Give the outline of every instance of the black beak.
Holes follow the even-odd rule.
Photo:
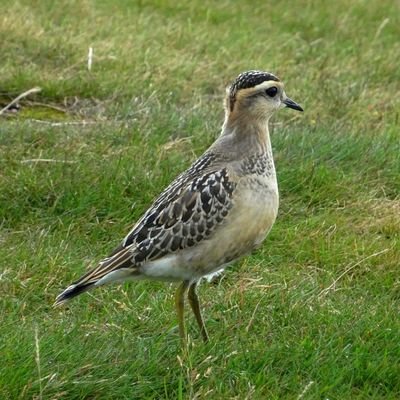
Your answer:
[[[302,107],[298,104],[289,98],[286,98],[283,102],[288,108],[292,108],[292,109],[300,111],[304,111]]]

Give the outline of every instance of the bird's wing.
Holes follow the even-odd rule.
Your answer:
[[[232,196],[236,187],[236,183],[230,176],[226,168],[204,172],[193,179],[188,180],[184,175],[179,176],[159,197],[126,237],[120,246],[107,258],[102,261],[94,270],[90,271],[74,284],[94,284],[113,271],[131,269],[133,271],[147,262],[195,245],[210,236],[217,226],[224,221],[233,205]]]

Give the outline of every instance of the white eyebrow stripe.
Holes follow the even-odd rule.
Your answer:
[[[269,88],[275,86],[279,88],[283,87],[282,86],[282,83],[276,81],[270,80],[269,81],[265,81],[253,87],[254,90],[261,90]]]

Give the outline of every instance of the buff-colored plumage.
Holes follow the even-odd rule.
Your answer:
[[[249,71],[238,76],[228,91],[226,99],[226,116],[220,137],[190,168],[175,179],[161,194],[115,250],[94,269],[85,274],[57,297],[57,305],[93,287],[116,281],[138,278],[144,278],[183,282],[177,292],[176,301],[181,337],[185,338],[183,318],[183,302],[186,291],[203,337],[206,341],[208,337],[201,315],[195,288],[197,283],[203,277],[223,269],[225,265],[248,253],[261,244],[274,223],[278,210],[278,189],[268,129],[268,120],[276,110],[285,106],[299,110],[303,110],[285,95],[282,83],[272,74],[256,71]]]

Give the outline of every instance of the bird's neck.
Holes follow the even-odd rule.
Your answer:
[[[264,119],[241,118],[236,115],[234,119],[228,114],[225,119],[222,129],[222,132],[218,142],[220,141],[222,145],[231,143],[241,149],[241,151],[244,156],[248,154],[265,154],[272,158],[272,150],[268,126],[268,120]]]

